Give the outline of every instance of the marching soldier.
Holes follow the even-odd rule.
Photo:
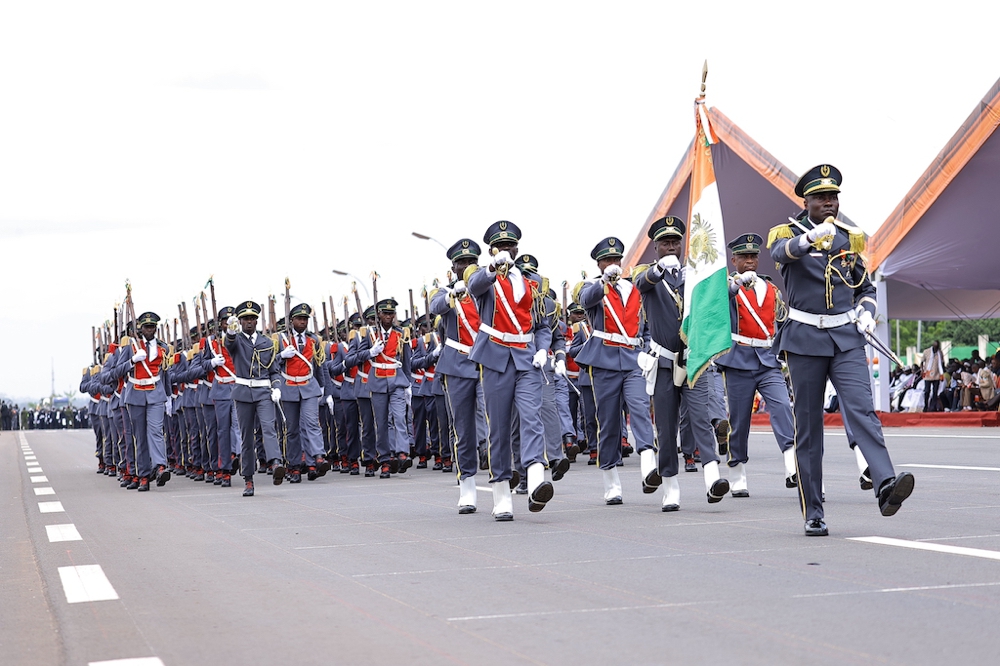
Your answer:
[[[344,416],[346,451],[346,460],[342,457],[342,472],[345,462],[349,467],[349,475],[360,475],[359,461],[362,449],[361,438],[361,426],[359,404],[356,397],[356,393],[359,389],[359,369],[356,364],[349,362],[351,351],[356,344],[359,329],[364,325],[360,313],[355,313],[349,317],[350,332],[345,331],[344,341],[340,344],[344,350],[344,355],[341,361],[343,365],[330,369],[331,374],[342,374],[344,383],[341,387],[341,405]]]
[[[827,163],[810,170],[795,184],[795,195],[802,197],[805,210],[799,217],[771,229],[768,240],[771,256],[778,264],[787,289],[788,319],[778,332],[774,345],[787,362],[794,400],[795,453],[800,497],[807,536],[827,536],[822,499],[823,400],[828,377],[840,396],[842,415],[869,467],[881,515],[893,516],[914,488],[914,476],[906,471],[896,475],[886,448],[879,418],[875,415],[865,349],[866,337],[875,335],[876,292],[861,255],[865,244],[863,231],[838,220],[841,172]]]
[[[469,293],[476,299],[481,320],[479,331],[470,354],[470,359],[481,365],[481,379],[489,428],[489,466],[494,498],[493,517],[499,521],[513,520],[513,506],[509,482],[512,477],[511,425],[515,408],[520,420],[521,458],[526,469],[529,511],[540,512],[553,496],[553,485],[543,477],[546,464],[543,426],[539,414],[541,403],[541,367],[548,361],[547,353],[551,340],[551,327],[541,310],[541,295],[547,288],[533,280],[529,281],[514,264],[522,231],[508,220],[491,224],[483,238],[494,253],[488,267],[481,270],[470,267],[464,276]]]
[[[698,442],[709,503],[718,503],[729,491],[728,479],[720,478],[718,459],[714,451],[714,441],[708,409],[710,387],[703,376],[692,390],[687,387],[683,345],[680,337],[683,303],[684,278],[680,260],[685,224],[680,218],[669,216],[655,221],[647,232],[658,258],[655,264],[638,268],[633,275],[633,282],[642,295],[650,336],[650,358],[644,358],[643,370],[647,380],[647,393],[652,388],[655,422],[659,447],[658,471],[664,481],[664,490],[661,508],[664,513],[680,509],[680,491],[676,476],[678,472],[677,437],[681,404],[684,400],[695,435],[700,438]]]
[[[377,430],[372,403],[372,393],[369,383],[371,367],[370,349],[361,352],[361,346],[370,334],[370,330],[374,328],[376,318],[374,306],[370,306],[363,312],[364,322],[352,336],[346,363],[347,367],[357,368],[357,377],[353,387],[359,415],[359,429],[361,445],[361,458],[365,465],[365,477],[374,477],[378,456],[376,448]],[[394,469],[398,471],[399,461],[394,457],[390,462],[390,472]],[[368,345],[372,344],[369,338]]]
[[[244,301],[237,308],[236,314],[228,318],[225,345],[232,358],[236,376],[232,397],[235,403],[242,439],[240,462],[245,484],[244,496],[254,496],[254,439],[255,417],[261,431],[266,461],[273,464],[273,485],[281,485],[286,472],[278,445],[275,426],[275,405],[281,398],[280,382],[281,378],[275,358],[277,354],[276,343],[257,331],[258,318],[261,312],[261,306],[253,301]]]
[[[567,379],[575,385],[580,393],[574,391],[569,394],[569,407],[572,415],[576,440],[581,453],[588,453],[588,465],[597,465],[597,433],[596,408],[593,397],[593,388],[589,373],[576,362],[575,357],[592,333],[586,318],[586,310],[574,301],[568,305],[569,320],[570,324],[567,330]]]
[[[653,493],[661,484],[654,451],[652,423],[649,414],[649,399],[638,362],[638,354],[645,345],[640,333],[642,322],[642,301],[639,291],[629,279],[622,277],[621,261],[624,249],[622,242],[614,237],[608,237],[598,243],[590,253],[602,274],[601,278],[582,283],[575,288],[574,299],[586,310],[593,327],[591,336],[575,356],[579,364],[588,366],[596,403],[598,432],[597,452],[604,483],[604,499],[607,505],[622,504],[622,490],[617,468],[622,456],[622,405],[629,409],[632,430],[639,453],[643,493]]]
[[[376,451],[381,469],[380,478],[388,478],[395,472],[404,473],[413,464],[409,456],[409,438],[407,432],[406,407],[406,393],[410,387],[410,349],[402,329],[394,325],[397,303],[393,298],[379,300],[376,306],[378,324],[363,331],[358,348],[358,355],[369,360],[370,366],[367,384],[371,392],[371,402],[376,428]],[[390,418],[392,429],[390,433]]]
[[[231,476],[233,472],[234,448],[233,427],[235,423],[235,408],[232,398],[232,392],[235,382],[236,374],[231,355],[222,342],[214,335],[206,346],[204,359],[213,372],[209,394],[213,402],[216,425],[217,452],[216,467],[222,476],[216,483],[222,487],[231,487]],[[235,308],[226,305],[218,311],[219,322],[226,320],[235,315]]]
[[[745,467],[748,460],[748,440],[755,392],[759,392],[765,401],[774,434],[785,461],[786,486],[796,488],[791,409],[786,386],[779,362],[772,349],[773,338],[777,327],[787,314],[780,292],[767,276],[757,274],[758,257],[763,240],[758,234],[743,234],[728,244],[736,271],[730,277],[730,309],[733,345],[729,352],[715,361],[723,370],[732,431],[729,438],[728,462],[731,490],[733,497],[749,497]]]
[[[325,360],[325,353],[318,337],[306,331],[313,308],[302,302],[290,310],[291,332],[278,336],[280,372],[284,380],[281,384],[281,406],[287,434],[286,456],[290,483],[300,483],[301,473],[305,470],[310,481],[326,474],[331,465],[326,461],[322,434],[319,428],[319,399],[324,391],[316,376]]]

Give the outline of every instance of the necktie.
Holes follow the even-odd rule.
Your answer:
[[[300,353],[304,348],[304,339],[302,334],[300,333],[298,336],[298,346]]]

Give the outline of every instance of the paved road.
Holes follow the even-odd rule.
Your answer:
[[[0,433],[0,664],[79,664],[131,658],[159,658],[137,664],[460,664],[897,664],[996,663],[1000,640],[994,626],[1000,610],[1000,433],[989,429],[886,429],[895,464],[917,474],[915,493],[894,519],[880,517],[872,493],[859,490],[856,466],[842,434],[828,430],[826,465],[828,538],[804,538],[795,492],[784,488],[781,455],[767,430],[751,435],[750,498],[706,504],[701,474],[681,474],[682,510],[671,515],[659,512],[659,495],[642,495],[636,456],[622,470],[626,504],[607,508],[596,468],[579,463],[556,486],[556,497],[541,514],[528,514],[524,496],[515,497],[515,522],[500,524],[490,519],[491,496],[481,480],[480,513],[459,517],[455,481],[441,472],[411,470],[390,480],[331,475],[315,482],[275,487],[259,478],[257,497],[179,478],[146,494],[130,492],[95,472],[90,432]]]

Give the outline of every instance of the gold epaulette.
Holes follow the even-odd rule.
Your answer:
[[[186,357],[189,362],[194,359],[195,353],[195,349],[192,348],[192,349],[186,351]]]
[[[539,290],[542,297],[547,296],[549,289],[549,279],[542,276]]]
[[[100,365],[94,365],[90,370],[90,374],[91,376],[95,376],[100,371],[101,367]]]
[[[350,341],[354,339],[354,338],[357,334],[357,330],[355,329],[350,329],[348,332],[346,342],[350,343]]]
[[[131,344],[131,340],[129,336],[125,335],[123,335],[120,340],[119,345],[119,346],[123,347]]]
[[[405,327],[407,328],[402,329],[403,338],[403,342],[409,342],[412,337],[412,332],[410,327]]]
[[[436,294],[440,291],[440,288],[435,287],[428,291],[428,302],[434,298]]]
[[[571,292],[572,300],[577,303],[579,303],[579,294],[582,289],[586,284],[586,281],[579,281],[574,287]]]
[[[562,306],[560,302],[555,302],[555,308],[552,314],[556,319],[562,319]]]
[[[792,238],[794,236],[790,224],[783,224],[774,226],[770,230],[768,236],[766,247],[770,249],[774,242],[780,239]]]
[[[480,269],[480,265],[474,264],[467,267],[462,276],[462,280],[468,283],[469,278],[478,270]]]
[[[642,272],[648,269],[653,265],[650,264],[638,264],[632,268],[629,278],[634,281]]]
[[[173,357],[175,352],[174,345],[172,344],[167,346],[169,356],[172,358]]]
[[[848,231],[850,246],[850,252],[857,254],[865,253],[866,245],[866,237],[863,231],[857,228],[853,228]]]

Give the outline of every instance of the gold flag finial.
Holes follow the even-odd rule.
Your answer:
[[[707,58],[703,65],[701,83],[700,93],[703,97],[706,93],[706,83],[708,71]]]

